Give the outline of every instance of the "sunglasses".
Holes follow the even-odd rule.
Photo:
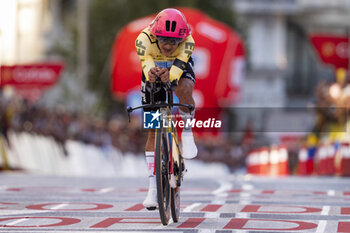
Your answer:
[[[157,36],[157,40],[163,44],[169,44],[174,45],[179,44],[182,40],[182,38],[166,37],[161,36]]]

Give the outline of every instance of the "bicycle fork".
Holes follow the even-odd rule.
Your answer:
[[[168,140],[169,150],[170,168],[170,184],[171,188],[176,188],[177,186],[176,178],[175,177],[174,172],[173,149],[175,145],[174,146],[173,139],[172,141],[174,135],[171,134],[173,134],[171,130],[171,127],[173,126],[168,126]],[[168,116],[168,122],[170,122],[172,120],[170,116]]]

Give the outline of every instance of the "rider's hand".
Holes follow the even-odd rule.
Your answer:
[[[162,82],[165,83],[169,81],[169,72],[167,68],[160,68],[159,71],[158,76],[160,77]]]
[[[157,67],[153,67],[153,69],[152,67],[148,73],[148,79],[150,80],[147,80],[151,83],[154,83],[156,80],[158,75],[157,75],[159,68]]]

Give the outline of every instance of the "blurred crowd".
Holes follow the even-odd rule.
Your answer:
[[[135,153],[141,149],[142,138],[136,136],[141,132],[135,128],[128,128],[127,119],[121,116],[115,116],[109,120],[78,113],[73,113],[66,111],[64,107],[59,105],[52,108],[48,108],[34,103],[31,103],[21,98],[13,98],[9,99],[0,94],[0,117],[1,121],[0,130],[6,139],[9,128],[16,132],[24,132],[33,133],[41,135],[53,137],[64,148],[66,140],[74,140],[100,147],[114,146],[123,152],[129,151]]]
[[[100,118],[76,112],[67,112],[63,106],[57,106],[50,108],[34,103],[29,102],[21,98],[5,98],[0,89],[0,130],[2,135],[7,139],[7,133],[10,129],[16,132],[25,132],[52,137],[61,145],[67,155],[65,148],[65,142],[68,140],[74,140],[104,148],[112,145],[123,153],[129,152],[135,154],[144,154],[144,150],[147,133],[141,127],[140,117],[131,116],[130,122],[126,113],[122,113],[111,116],[107,119]],[[244,166],[244,155],[248,151],[240,144],[228,139],[207,137],[209,138],[197,138],[197,144],[199,152],[198,159],[208,162],[222,162],[228,165],[232,170]]]
[[[315,135],[319,137],[323,133],[329,133],[344,132],[346,124],[350,119],[348,115],[350,107],[350,76],[346,75],[346,71],[343,69],[337,69],[336,80],[332,81],[324,81],[320,82],[316,88],[315,95],[315,107],[316,112],[317,120],[314,131]]]

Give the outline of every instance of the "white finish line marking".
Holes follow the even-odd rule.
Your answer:
[[[317,233],[325,233],[326,225],[327,225],[327,221],[323,220],[321,220],[320,222],[319,220],[318,226],[316,232]]]
[[[56,205],[56,206],[51,208],[51,210],[57,210],[64,207],[68,205],[69,204],[58,204],[60,205]]]
[[[18,219],[14,221],[7,224],[5,225],[10,226],[15,226],[16,224],[29,220],[25,218],[20,218],[22,219]]]
[[[248,191],[249,191],[254,189],[253,185],[248,184],[244,184],[242,187],[243,190]]]
[[[244,205],[252,204],[251,203],[251,199],[250,201],[251,195],[250,193],[240,193],[239,197],[240,196],[239,204]]]
[[[321,215],[328,215],[330,210],[330,206],[324,206],[322,209]]]
[[[335,190],[328,190],[327,195],[330,196],[335,196]]]
[[[226,192],[232,189],[232,184],[229,182],[224,182],[220,181],[220,187],[212,192],[213,195],[221,196]]]
[[[110,188],[105,188],[100,190],[99,193],[107,193],[112,191],[113,190],[115,189],[112,187],[108,187]]]
[[[195,208],[201,205],[201,203],[195,203],[191,205],[186,207],[183,211],[184,212],[190,212]]]
[[[216,231],[216,229],[202,229],[198,230],[198,233],[215,233]]]
[[[235,216],[235,218],[242,218],[246,219],[250,218],[250,214],[248,213],[236,213]]]
[[[216,219],[220,217],[220,213],[214,212],[206,212],[204,217],[207,218],[212,218]]]

